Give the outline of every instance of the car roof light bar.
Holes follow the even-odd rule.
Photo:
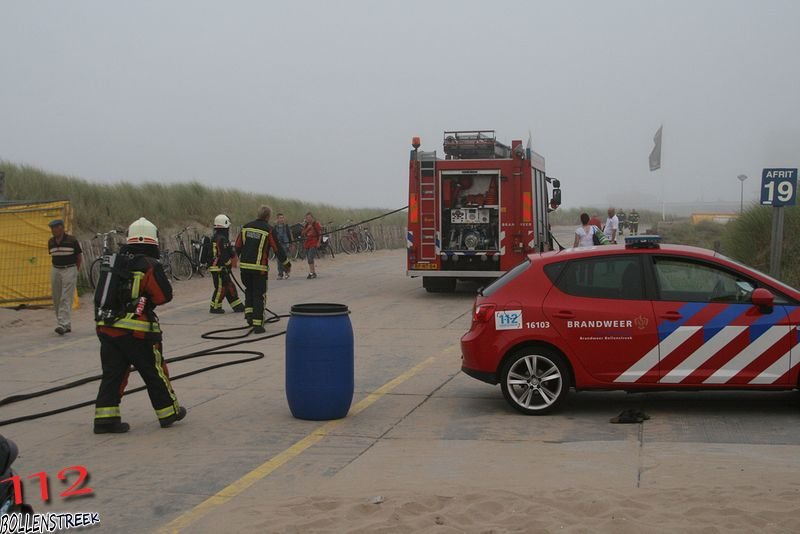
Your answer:
[[[639,235],[635,236],[627,236],[625,239],[625,244],[626,248],[660,248],[661,236],[657,235]]]

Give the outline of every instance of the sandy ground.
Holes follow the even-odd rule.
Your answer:
[[[301,264],[290,281],[270,281],[269,307],[284,313],[294,302],[331,301],[349,304],[356,340],[356,390],[350,414],[340,421],[316,422],[293,419],[287,408],[284,390],[283,337],[249,345],[266,353],[265,359],[175,381],[175,388],[190,416],[170,429],[159,429],[144,394],[126,396],[121,409],[133,431],[122,436],[96,436],[91,433],[91,408],[0,428],[0,432],[16,440],[23,451],[15,469],[23,476],[46,470],[53,486],[49,503],[40,502],[34,481],[26,483],[27,497],[38,511],[100,511],[103,522],[92,530],[123,532],[797,532],[800,528],[800,403],[796,393],[659,393],[630,395],[620,392],[572,394],[561,412],[547,417],[522,417],[508,408],[499,390],[460,374],[458,340],[468,327],[473,288],[464,285],[453,295],[428,295],[417,280],[404,277],[403,251],[382,251],[371,255],[343,256],[320,263],[320,279],[307,281]],[[0,397],[56,385],[99,372],[96,340],[92,331],[90,302],[75,313],[73,334],[57,337],[51,310],[0,311]],[[241,324],[241,315],[208,316],[209,278],[175,284],[176,299],[161,312],[168,357],[219,344],[198,339],[201,332]],[[0,420],[94,397],[96,383],[54,396],[0,408]],[[94,497],[62,499],[55,473],[70,465],[86,465]],[[644,409],[652,419],[639,425],[610,425],[608,418],[629,407]],[[226,359],[217,356],[170,366],[174,374]],[[268,332],[278,332],[286,325],[270,325]]]

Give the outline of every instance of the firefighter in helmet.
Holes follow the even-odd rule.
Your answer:
[[[145,218],[141,218],[131,224],[128,230],[127,243],[117,255],[124,258],[124,268],[101,269],[101,281],[106,288],[117,287],[116,298],[99,298],[100,289],[95,295],[97,324],[96,328],[101,347],[102,377],[95,408],[94,433],[123,433],[129,431],[129,425],[121,420],[120,403],[128,378],[131,366],[135,367],[144,381],[153,407],[161,427],[168,427],[186,416],[187,410],[179,404],[171,384],[162,354],[162,335],[155,307],[172,300],[172,288],[159,261],[159,244],[157,228]],[[105,301],[118,301],[117,310],[102,307]],[[102,277],[118,277],[112,279]]]
[[[214,287],[209,311],[213,314],[221,314],[225,312],[222,306],[223,297],[227,299],[234,312],[245,312],[245,307],[238,295],[236,287],[231,276],[231,268],[233,260],[233,249],[229,239],[229,229],[231,225],[230,219],[225,214],[220,214],[214,220],[214,234],[212,238],[211,253],[212,258],[209,264],[209,270],[212,276]]]
[[[240,259],[240,275],[245,288],[245,316],[248,322],[253,328],[253,332],[257,334],[264,333],[264,311],[266,300],[269,250],[273,249],[278,261],[282,263],[287,274],[291,271],[291,265],[282,246],[278,245],[275,239],[272,227],[268,224],[272,211],[269,206],[261,205],[257,213],[257,219],[246,224],[242,227],[235,244],[235,250]]]
[[[638,212],[634,209],[632,209],[629,217],[629,221],[630,225],[631,235],[638,235],[639,217]]]

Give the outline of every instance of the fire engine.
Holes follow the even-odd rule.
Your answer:
[[[510,146],[498,142],[494,130],[444,131],[444,159],[438,158],[436,152],[422,152],[419,137],[413,137],[409,171],[409,198],[407,244],[407,274],[411,277],[422,277],[423,287],[430,292],[449,292],[454,290],[457,280],[485,279],[488,283],[523,261],[530,252],[552,250],[548,213],[561,204],[560,181],[546,176],[544,158],[515,139]],[[553,188],[552,198],[548,201],[548,182]]]

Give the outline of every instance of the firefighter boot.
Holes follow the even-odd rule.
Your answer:
[[[179,409],[178,413],[172,415],[159,421],[161,427],[166,428],[170,426],[175,422],[184,419],[187,413],[187,411],[182,405]]]
[[[112,423],[101,424],[95,423],[94,426],[94,434],[117,433],[125,433],[129,431],[130,425],[127,423],[119,421],[116,421]]]
[[[220,308],[213,308],[213,307],[209,309],[209,313],[214,314],[223,314],[225,313],[224,309]]]
[[[245,312],[245,308],[243,304],[239,304],[239,305],[233,307],[233,312],[236,313],[243,313]]]

